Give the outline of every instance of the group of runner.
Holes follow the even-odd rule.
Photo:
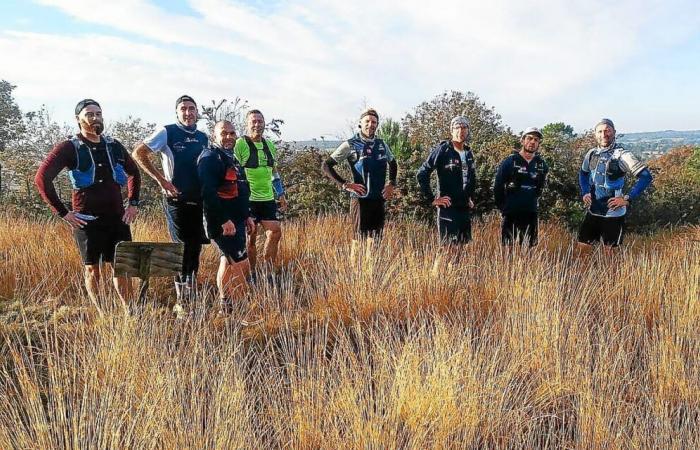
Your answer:
[[[101,272],[110,273],[117,242],[131,240],[130,224],[136,218],[141,182],[139,167],[157,182],[163,193],[163,207],[171,240],[184,244],[183,268],[174,283],[179,304],[195,292],[202,245],[213,241],[221,256],[216,279],[222,311],[230,312],[236,299],[241,297],[257,264],[256,239],[259,233],[265,233],[263,261],[275,264],[282,228],[277,212],[287,207],[283,183],[277,170],[277,152],[274,143],[264,137],[265,119],[259,109],[246,112],[246,133],[239,138],[232,123],[223,119],[215,124],[211,140],[195,126],[199,117],[196,101],[184,94],[175,103],[177,121],[156,131],[129,153],[121,143],[105,134],[101,106],[93,99],[84,99],[74,107],[79,133],[54,147],[37,171],[35,182],[40,193],[53,212],[70,224],[85,267],[85,283],[89,297],[96,301]],[[622,244],[626,208],[652,181],[651,173],[642,162],[615,142],[615,125],[608,119],[602,119],[594,128],[597,145],[585,155],[579,175],[581,198],[588,211],[577,236],[580,245],[586,247],[601,240],[608,249]],[[357,238],[380,237],[385,223],[385,203],[393,197],[399,168],[388,144],[376,135],[380,114],[369,108],[360,115],[357,133],[338,147],[322,165],[322,172],[351,195],[351,215]],[[437,209],[438,232],[443,243],[453,246],[472,241],[471,220],[476,182],[474,157],[468,143],[471,125],[465,116],[456,116],[450,122],[451,137],[439,143],[418,170],[417,179],[425,201]],[[521,146],[499,164],[494,183],[495,202],[503,216],[501,236],[504,246],[526,241],[529,246],[537,245],[538,223],[538,200],[544,190],[549,166],[538,153],[543,134],[533,126],[521,134]],[[65,168],[72,185],[72,210],[67,209],[57,194],[52,181]],[[132,296],[129,279],[114,277],[114,282],[118,295],[124,300]],[[336,165],[347,162],[353,180],[347,181],[336,170]],[[638,177],[628,194],[623,192],[626,173]],[[433,192],[429,181],[433,171],[437,176],[437,193]],[[150,156],[160,154],[162,170],[155,166]],[[120,190],[127,186],[126,205]]]

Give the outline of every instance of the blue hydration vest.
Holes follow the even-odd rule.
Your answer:
[[[621,195],[625,182],[625,173],[620,165],[619,154],[617,148],[589,156],[590,181],[591,187],[592,203],[590,209],[592,214],[605,216],[609,213],[607,202],[610,198]],[[618,215],[624,215],[625,211],[621,209]]]
[[[89,147],[78,136],[74,136],[70,138],[76,152],[76,165],[75,169],[69,170],[68,175],[73,188],[77,190],[87,188],[93,185],[95,181],[95,164],[94,159]],[[112,174],[114,181],[121,186],[127,185],[127,175],[124,169],[125,157],[120,148],[114,146],[114,140],[108,136],[104,136],[106,151]]]
[[[179,190],[180,194],[179,199],[187,201],[201,201],[201,190],[197,170],[197,159],[208,144],[208,139],[206,135],[199,130],[189,131],[176,124],[165,125],[167,133],[167,144],[173,155],[173,176],[171,182]]]
[[[385,144],[381,139],[375,138],[373,143],[363,141],[358,134],[347,141],[355,153],[354,162],[350,162],[350,166],[354,183],[364,185],[367,191],[366,195],[359,197],[367,199],[381,199],[386,180],[388,158]]]

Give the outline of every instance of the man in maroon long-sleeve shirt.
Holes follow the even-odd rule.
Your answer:
[[[121,241],[131,241],[130,223],[135,219],[139,202],[140,176],[137,166],[122,144],[108,136],[102,135],[104,124],[100,105],[94,100],[86,99],[76,104],[75,113],[80,130],[77,135],[56,145],[48,155],[39,168],[35,178],[36,185],[42,197],[54,213],[70,224],[85,267],[85,282],[89,297],[96,302],[100,275],[100,262],[104,263],[105,273],[111,273],[116,244]],[[56,193],[53,181],[63,169],[67,169],[73,187],[72,196],[72,210],[68,210]],[[114,277],[113,282],[122,301],[130,296],[131,286],[128,278]],[[126,184],[128,193],[128,206],[124,207],[121,190]]]

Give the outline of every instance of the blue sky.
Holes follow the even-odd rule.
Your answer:
[[[57,120],[71,122],[73,105],[81,98],[92,97],[101,102],[107,120],[136,116],[162,125],[174,119],[173,99],[186,92],[205,104],[214,99],[242,97],[271,117],[284,118],[283,138],[346,137],[361,108],[369,104],[384,116],[399,119],[420,103],[448,90],[472,91],[502,115],[504,123],[516,131],[557,121],[569,123],[579,132],[591,127],[601,115],[613,118],[620,132],[700,129],[700,7],[696,1],[538,1],[490,0],[486,1],[344,0],[255,1],[205,0],[91,2],[80,0],[3,1],[0,7],[0,51],[5,55],[0,77],[18,86],[14,94],[23,111],[46,105]]]

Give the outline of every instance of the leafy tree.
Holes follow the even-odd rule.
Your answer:
[[[128,152],[132,150],[148,136],[152,134],[156,129],[156,124],[144,122],[139,118],[129,116],[124,120],[118,120],[110,123],[106,133],[112,136],[122,143]],[[154,180],[141,171],[141,193],[140,198],[142,203],[142,207],[159,207],[159,201],[162,196],[160,188]],[[124,195],[126,199],[126,191]]]
[[[638,231],[653,231],[663,226],[700,223],[700,178],[698,168],[698,162],[700,158],[700,147],[684,146],[673,149],[666,154],[649,162],[649,167],[654,176],[653,184],[648,193],[633,202],[629,212],[630,216],[629,225]]]
[[[12,95],[12,91],[17,87],[4,80],[0,80],[0,153],[11,143],[17,140],[21,136],[24,131],[24,126],[21,112]],[[2,166],[2,159],[0,159],[0,197],[3,193]]]
[[[34,177],[40,163],[55,144],[67,138],[71,133],[71,129],[66,125],[61,125],[54,121],[44,106],[39,110],[26,113],[23,118],[23,133],[8,146],[4,156],[6,169],[8,201],[18,204],[26,211],[37,211],[43,209],[43,205],[34,187]],[[56,182],[56,190],[62,198],[67,198],[70,191],[67,177],[60,177]]]
[[[583,210],[579,192],[578,175],[582,159],[587,150],[595,145],[591,132],[578,137],[570,125],[560,122],[545,125],[542,129],[543,138],[540,150],[541,155],[546,161],[549,167],[548,182],[540,201],[540,215],[544,218],[558,217],[564,220],[571,228],[575,228],[583,218]]]

